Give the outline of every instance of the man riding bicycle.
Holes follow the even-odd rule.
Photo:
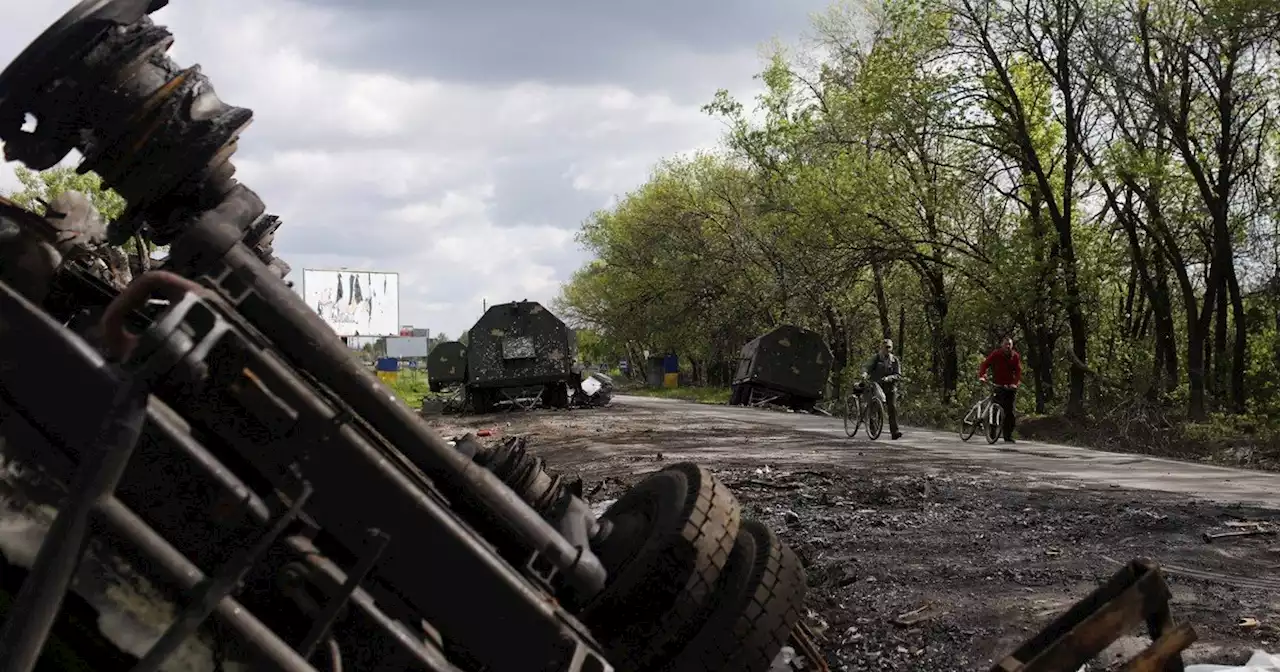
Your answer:
[[[892,354],[893,344],[891,339],[885,338],[879,350],[864,366],[864,375],[879,384],[884,394],[891,436],[895,440],[902,436],[897,421],[896,396],[896,383],[901,379],[901,367],[900,360]]]
[[[1003,411],[1003,425],[1002,432],[1005,442],[1014,443],[1013,432],[1015,425],[1015,405],[1017,388],[1020,384],[1022,375],[1022,367],[1020,355],[1013,347],[1013,340],[1011,336],[1007,336],[1003,339],[1000,347],[989,354],[981,363],[978,372],[978,378],[986,383],[988,369],[992,372],[993,383],[997,386],[994,391],[995,399]]]

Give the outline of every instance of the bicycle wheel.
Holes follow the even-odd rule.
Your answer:
[[[974,405],[962,419],[960,429],[960,439],[967,442],[975,433],[979,424],[981,424],[980,403]]]
[[[880,436],[883,426],[884,413],[883,404],[880,400],[872,398],[869,403],[867,411],[867,434],[870,439],[875,440]]]
[[[987,442],[992,445],[998,441],[1002,433],[1003,421],[1003,409],[997,404],[993,404],[989,414],[989,418],[986,422],[985,433]]]
[[[861,401],[856,395],[852,395],[846,399],[843,422],[846,435],[851,438],[855,436],[860,425],[861,419]]]

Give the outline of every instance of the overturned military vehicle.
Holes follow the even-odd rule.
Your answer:
[[[481,413],[488,412],[500,404],[508,404],[527,409],[540,405],[555,408],[567,408],[570,402],[570,390],[582,377],[573,370],[574,363],[572,335],[566,324],[537,302],[520,301],[490,306],[469,332],[467,355],[468,365],[467,396],[474,411]]]
[[[574,487],[520,444],[446,443],[369,371],[283,280],[288,270],[270,246],[278,222],[251,189],[234,181],[231,159],[252,111],[223,103],[199,68],[181,68],[165,55],[173,37],[148,17],[164,0],[84,0],[44,33],[0,75],[0,135],[7,157],[42,171],[75,151],[129,204],[120,220],[104,224],[85,198],[65,193],[40,214],[0,200],[0,427],[6,468],[0,486],[0,598],[7,606],[0,636],[0,669],[190,670],[547,671],[667,670],[764,672],[790,635],[797,642],[806,580],[796,555],[765,526],[746,519],[735,496],[705,468],[682,462],[649,475],[597,517]],[[533,303],[491,312],[472,333],[468,372],[481,390],[562,382],[570,364],[562,326]],[[126,284],[99,276],[94,259],[130,240],[169,246],[169,257]]]
[[[438,344],[429,351],[427,362],[427,373],[430,392],[440,393],[465,384],[467,380],[467,346],[458,341],[446,341]]]
[[[766,404],[774,404],[798,410],[811,410],[823,397],[832,363],[830,351],[821,336],[815,332],[791,325],[782,325],[749,342],[742,348],[732,386],[730,405],[758,406]]]

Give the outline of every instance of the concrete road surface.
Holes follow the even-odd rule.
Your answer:
[[[1125,488],[1184,494],[1199,499],[1221,503],[1280,508],[1280,474],[1221,467],[1131,454],[1115,453],[1034,441],[989,445],[981,435],[963,443],[957,433],[905,427],[903,438],[891,442],[887,427],[878,441],[869,441],[862,429],[856,438],[846,438],[841,418],[750,408],[700,404],[676,400],[621,395],[614,398],[613,404],[629,409],[679,416],[668,421],[672,424],[730,423],[785,433],[809,434],[816,440],[806,447],[836,462],[857,463],[868,450],[874,450],[882,459],[887,451],[899,452],[901,460],[954,461],[983,465],[1005,472],[1040,476]],[[739,451],[760,451],[763,459],[783,447],[771,442],[744,442]]]

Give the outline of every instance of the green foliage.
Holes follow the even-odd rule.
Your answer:
[[[124,199],[114,191],[103,187],[101,179],[96,173],[89,172],[80,174],[72,167],[56,167],[37,173],[19,165],[14,171],[17,178],[22,185],[22,189],[8,196],[14,202],[26,208],[44,214],[44,205],[66,191],[78,191],[86,194],[103,217],[108,220],[116,219],[122,215],[126,206]]]

